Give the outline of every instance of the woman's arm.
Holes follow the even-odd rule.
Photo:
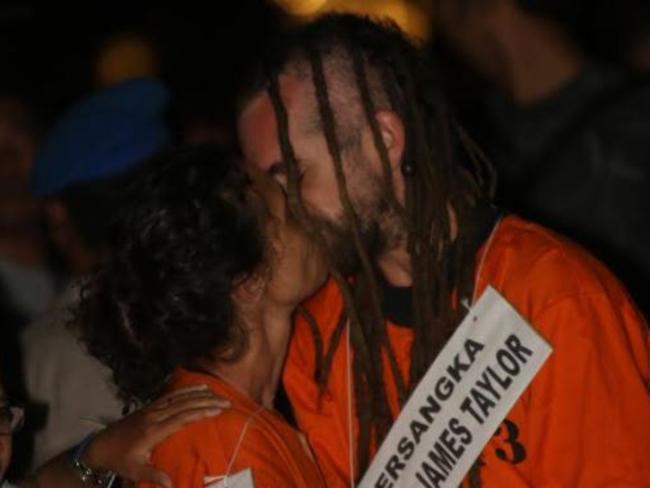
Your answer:
[[[230,404],[203,386],[180,389],[162,397],[146,407],[127,416],[98,433],[85,450],[80,459],[85,465],[96,471],[112,471],[121,477],[135,482],[146,481],[165,487],[172,487],[171,482],[166,474],[155,469],[149,462],[152,450],[162,441],[186,424],[207,417],[217,415]],[[54,458],[36,471],[33,476],[19,483],[18,488],[88,488],[71,466],[70,453],[66,452]]]

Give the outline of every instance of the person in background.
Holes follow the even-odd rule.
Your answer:
[[[29,181],[37,140],[37,130],[35,120],[27,103],[12,91],[0,95],[0,341],[5,351],[0,360],[0,369],[7,371],[20,371],[22,363],[20,336],[25,326],[42,314],[56,294],[56,281],[52,266],[51,249],[45,231],[42,207],[30,192]],[[23,375],[15,374],[5,379],[5,387],[11,389],[14,399],[24,401],[26,397]],[[13,449],[19,453],[23,450],[22,438],[17,438]],[[21,469],[20,454],[12,467],[13,471]]]
[[[29,189],[29,178],[37,143],[37,129],[27,104],[15,95],[2,95],[0,102],[0,299],[14,310],[17,317],[22,318],[17,326],[22,326],[39,315],[54,296],[55,292],[54,280],[49,269],[47,242],[43,227],[41,208]]]
[[[646,76],[650,70],[650,4],[644,0],[623,0],[613,3],[607,0],[595,0],[586,4],[582,23],[587,24],[583,34],[587,41],[587,47],[592,49],[596,54],[637,72],[640,76]]]
[[[494,89],[482,108],[483,120],[477,124],[475,134],[498,170],[497,203],[558,230],[586,245],[614,269],[646,312],[650,311],[647,289],[650,284],[650,227],[647,222],[650,206],[650,137],[650,85],[589,57],[572,39],[562,20],[573,15],[574,2],[561,0],[441,0],[438,5],[441,36],[476,73],[493,85]],[[473,104],[465,118],[471,122],[482,109]],[[615,8],[608,2],[608,10]]]
[[[123,407],[110,383],[108,372],[96,361],[89,356],[78,342],[76,331],[65,326],[69,320],[68,308],[78,300],[79,281],[105,258],[109,224],[120,209],[125,188],[142,162],[171,143],[171,136],[165,121],[169,95],[164,84],[153,78],[139,78],[125,81],[90,95],[74,105],[59,119],[38,148],[32,174],[32,189],[43,201],[51,237],[66,264],[70,277],[69,285],[41,318],[27,327],[22,336],[25,381],[31,402],[41,405],[44,411],[43,427],[35,434],[32,467],[37,466],[80,441],[88,433],[120,417]]]
[[[5,479],[5,475],[10,464],[12,455],[12,436],[22,425],[24,417],[24,412],[22,408],[13,404],[6,394],[4,389],[2,380],[0,380],[0,488],[16,488]]]

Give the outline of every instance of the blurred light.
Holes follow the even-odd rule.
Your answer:
[[[274,0],[287,13],[301,22],[308,21],[326,12],[348,12],[380,18],[390,18],[394,21],[410,36],[421,41],[425,41],[431,36],[431,2],[426,0],[319,0]]]
[[[328,0],[275,0],[278,5],[288,14],[294,16],[310,16],[316,14],[324,5],[328,3]]]
[[[97,85],[101,87],[109,86],[131,78],[146,76],[155,76],[158,71],[158,64],[154,50],[149,40],[139,34],[123,34],[110,39],[98,54],[95,61],[95,76]]]

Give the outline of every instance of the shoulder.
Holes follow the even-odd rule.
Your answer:
[[[629,391],[645,391],[645,387],[639,389],[641,375],[646,379],[650,373],[649,351],[650,335],[646,322],[624,288],[605,266],[576,244],[542,227],[515,217],[507,217],[494,240],[491,256],[487,258],[483,286],[490,284],[536,329],[553,345],[554,351],[545,378],[571,371],[586,374],[587,363],[597,369],[606,364],[607,368],[603,375],[608,376],[612,383],[633,383]]]
[[[201,457],[203,453],[213,453],[215,449],[226,453],[232,451],[244,432],[247,438],[251,432],[261,440],[261,434],[266,426],[260,419],[261,409],[257,409],[257,405],[246,401],[238,396],[218,379],[205,374],[184,369],[178,369],[173,374],[168,385],[168,392],[188,387],[202,385],[208,386],[215,394],[230,401],[232,405],[218,415],[204,418],[186,425],[174,433],[158,446],[157,452],[190,452]]]
[[[236,407],[227,409],[215,417],[208,417],[186,425],[171,435],[155,448],[152,457],[155,464],[162,467],[189,463],[196,464],[203,464],[217,470],[226,467],[229,453],[233,452],[240,436],[252,422],[253,413]]]
[[[229,471],[235,473],[247,468],[251,469],[257,482],[264,481],[260,486],[291,486],[292,478],[286,467],[292,463],[290,453],[269,421],[254,412],[236,407],[227,409],[218,416],[201,420],[185,427],[168,438],[155,449],[152,458],[153,463],[170,474],[175,482],[188,476],[194,479],[199,479],[205,476],[220,476]],[[271,484],[268,480],[275,480]]]
[[[520,311],[526,315],[535,315],[556,304],[571,298],[595,296],[606,296],[613,306],[629,304],[629,298],[625,290],[614,275],[600,262],[577,244],[543,227],[514,216],[508,216],[502,220],[486,257],[484,271],[486,276],[478,278],[485,284],[490,283],[510,300],[525,308]]]

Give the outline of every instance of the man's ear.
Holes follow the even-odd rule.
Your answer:
[[[231,295],[234,301],[241,306],[258,304],[264,294],[268,280],[267,274],[261,270],[243,278],[234,285]]]
[[[405,149],[405,129],[403,121],[395,112],[388,110],[379,110],[375,115],[379,130],[388,155],[391,169],[393,184],[393,190],[398,200],[402,203],[404,199],[405,183],[402,166]],[[371,150],[376,152],[378,150],[374,146],[374,137],[371,143],[373,146]]]
[[[398,169],[402,159],[405,147],[405,131],[403,122],[399,116],[394,112],[389,110],[379,110],[375,115],[383,142],[387,150],[392,170]]]

